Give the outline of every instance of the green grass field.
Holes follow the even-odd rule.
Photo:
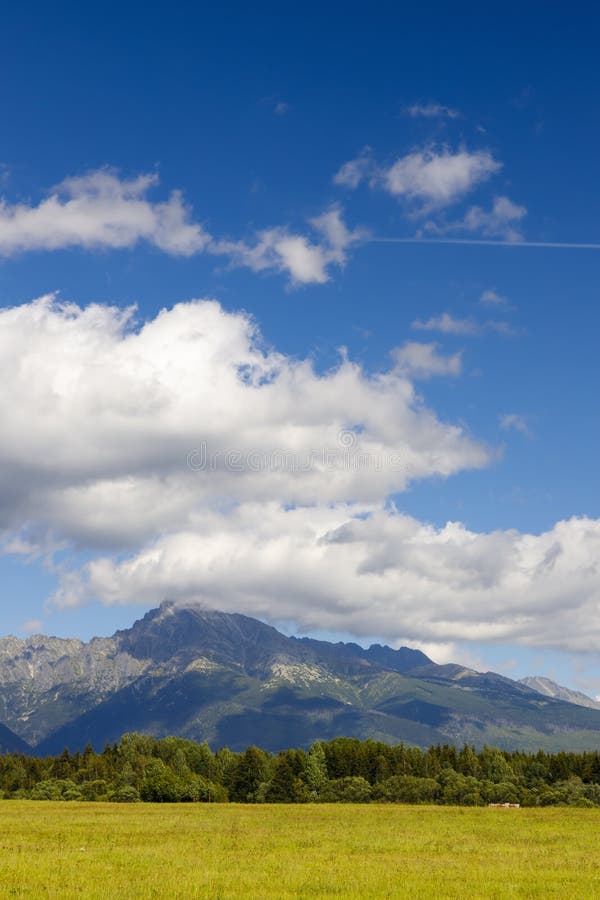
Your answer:
[[[501,810],[484,808],[330,805],[265,806],[217,805],[134,805],[0,801],[0,896],[71,898],[224,898],[326,898],[443,897],[462,898],[523,897],[600,898],[600,810],[560,809]]]

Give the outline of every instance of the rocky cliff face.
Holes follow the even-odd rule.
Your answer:
[[[53,729],[93,706],[143,673],[151,664],[149,660],[140,660],[121,650],[117,636],[110,638],[97,638],[87,643],[72,639],[61,639],[37,635],[25,641],[10,637],[0,639],[0,719],[30,744],[35,744]]]
[[[437,666],[421,652],[405,648],[371,647],[287,637],[256,619],[167,603],[145,615],[129,629],[87,642],[37,636],[25,641],[9,637],[0,640],[0,721],[7,730],[5,740],[25,741],[39,752],[59,752],[66,746],[74,750],[90,740],[98,747],[133,729],[161,736],[172,733],[238,749],[254,742],[272,750],[343,735],[425,745],[451,741],[547,749],[600,747],[600,712],[544,696],[529,687],[493,673],[478,673],[457,665]]]

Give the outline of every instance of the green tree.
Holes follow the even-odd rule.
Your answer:
[[[307,801],[310,797],[307,787],[304,783],[295,773],[285,753],[278,759],[274,775],[265,792],[265,801],[271,803],[294,803]]]
[[[126,803],[139,802],[141,798],[139,793],[136,788],[130,785],[123,785],[113,792],[110,798],[112,802]]]
[[[514,771],[504,755],[498,750],[494,748],[485,747],[478,756],[479,772],[479,777],[483,780],[487,780],[495,783],[506,782],[513,782],[516,780]]]
[[[301,775],[309,791],[315,798],[325,785],[328,779],[326,759],[323,746],[320,742],[316,742],[311,748],[305,761],[304,768]]]
[[[443,803],[447,804],[462,805],[482,805],[484,801],[481,794],[482,784],[477,779],[472,776],[467,776],[446,768],[440,777],[442,788],[441,798]]]
[[[347,776],[342,778],[329,781],[322,790],[319,799],[323,802],[366,803],[370,802],[372,794],[372,790],[371,786],[367,780],[360,776]]]
[[[182,785],[177,777],[161,759],[153,759],[146,768],[144,780],[141,787],[140,794],[142,800],[149,802],[179,802],[182,798]]]
[[[232,775],[230,793],[230,799],[235,802],[254,802],[260,785],[269,780],[268,759],[267,755],[257,747],[251,746],[245,750],[238,759],[237,764]]]
[[[434,779],[400,775],[392,777],[374,786],[373,791],[373,799],[389,802],[425,804],[434,802],[441,791],[438,781]]]

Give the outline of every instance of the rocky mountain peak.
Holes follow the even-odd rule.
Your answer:
[[[600,747],[600,710],[575,705],[491,672],[482,674],[456,665],[438,666],[419,650],[373,645],[366,649],[357,644],[288,637],[267,624],[240,614],[224,613],[198,605],[164,603],[112,637],[84,641],[37,636],[24,641],[12,637],[0,639],[0,723],[5,726],[3,745],[19,746],[25,740],[39,752],[59,752],[66,746],[82,749],[89,739],[99,748],[130,730],[160,735],[173,734],[239,748],[255,742],[270,749],[306,745],[318,738],[350,736],[420,744],[454,742],[493,743],[502,746],[543,746],[549,749],[593,744],[596,733]]]

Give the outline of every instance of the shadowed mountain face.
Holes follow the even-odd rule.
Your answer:
[[[20,738],[4,725],[0,725],[0,753],[28,753],[31,749],[27,743]]]
[[[97,749],[131,730],[162,736],[173,734],[239,749],[252,743],[274,750],[343,735],[422,745],[440,742],[488,744],[509,748],[579,749],[600,747],[600,711],[545,696],[527,686],[491,672],[482,674],[457,665],[438,666],[417,650],[372,646],[366,650],[357,645],[287,637],[253,618],[164,603],[126,630],[87,642],[36,636],[25,642],[9,637],[0,640],[0,719],[16,741],[23,740],[44,754],[83,748],[89,739]],[[0,730],[0,747],[5,747]]]

